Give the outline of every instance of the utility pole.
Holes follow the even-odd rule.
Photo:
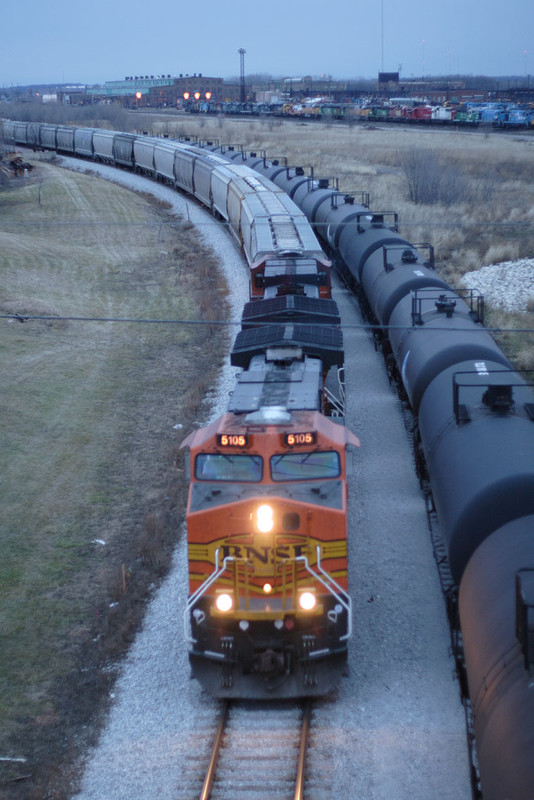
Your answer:
[[[381,71],[384,72],[384,7],[383,0],[381,0]]]
[[[246,99],[245,78],[245,71],[244,58],[246,51],[243,47],[238,50],[240,57],[240,102],[244,103]]]

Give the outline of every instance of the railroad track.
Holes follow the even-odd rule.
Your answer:
[[[311,714],[311,701],[302,703],[252,704],[225,703],[215,736],[209,764],[199,800],[228,800],[241,797],[247,800],[263,800],[267,797],[288,800],[302,800],[304,796],[304,787],[307,745]]]

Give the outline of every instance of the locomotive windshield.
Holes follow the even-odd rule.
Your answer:
[[[335,451],[316,451],[307,453],[295,452],[272,456],[270,460],[272,481],[311,480],[326,478],[337,478],[340,474],[340,461],[339,454]]]
[[[215,481],[254,482],[261,481],[263,472],[263,460],[261,456],[254,455],[218,454],[197,454],[195,462],[195,476],[196,480]]]

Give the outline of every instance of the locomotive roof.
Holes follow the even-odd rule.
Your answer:
[[[283,322],[300,320],[309,322],[336,325],[340,325],[340,314],[335,300],[312,298],[302,295],[288,294],[266,299],[260,299],[248,302],[245,306],[242,317],[243,328],[252,326],[254,323],[279,321]]]
[[[182,441],[180,448],[198,448],[215,446],[215,438],[218,433],[238,433],[252,429],[256,436],[261,434],[270,435],[275,428],[279,433],[300,431],[304,430],[315,431],[326,440],[324,444],[328,447],[344,447],[348,445],[360,446],[359,440],[349,429],[316,411],[291,411],[289,422],[279,423],[272,422],[261,425],[256,421],[247,421],[247,414],[226,413],[207,426],[192,432]]]
[[[253,328],[249,328],[238,333],[231,354],[231,362],[233,366],[247,367],[253,356],[262,354],[270,350],[274,351],[278,348],[300,348],[303,354],[321,359],[325,368],[337,365],[342,365],[344,356],[342,332],[339,328],[327,325],[290,323],[286,324],[276,324]]]
[[[322,365],[318,359],[306,358],[301,361],[293,361],[286,365],[267,361],[266,356],[256,356],[252,360],[248,370],[240,374],[228,405],[228,411],[236,413],[252,412],[264,407],[278,407],[282,406],[288,410],[321,410],[320,395],[322,380]]]

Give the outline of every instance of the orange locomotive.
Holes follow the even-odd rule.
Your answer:
[[[252,329],[275,344],[271,347],[250,345],[249,330],[238,335],[231,362],[247,367],[239,377],[226,414],[187,437],[181,446],[189,449],[190,488],[187,512],[190,594],[184,618],[193,673],[213,695],[234,698],[298,697],[324,694],[334,686],[344,668],[351,629],[351,604],[347,589],[347,460],[346,447],[360,443],[347,428],[322,414],[324,370],[343,355],[339,347],[311,342],[307,325],[300,344],[298,326],[290,325],[280,338],[279,326]]]

